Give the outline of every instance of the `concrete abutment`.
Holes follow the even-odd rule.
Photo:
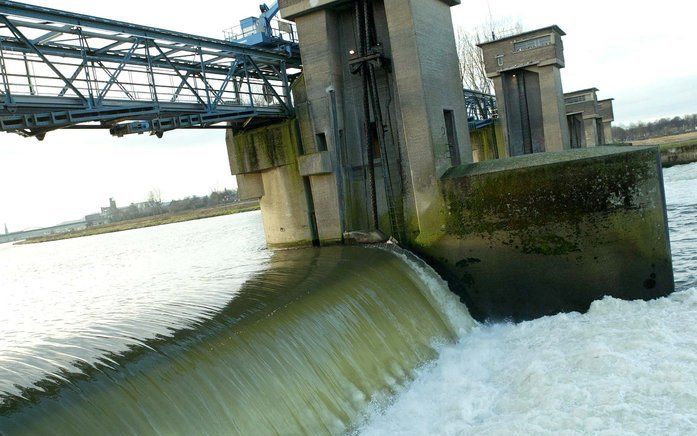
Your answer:
[[[573,150],[559,70],[564,64],[560,29],[555,26],[504,42],[504,60],[491,57],[497,94],[501,95],[498,118],[489,131],[477,131],[471,144],[458,68],[449,6],[459,2],[435,0],[374,0],[370,12],[356,7],[356,2],[281,0],[282,13],[297,22],[304,73],[293,84],[296,118],[274,125],[227,134],[232,173],[237,175],[242,197],[260,198],[267,240],[271,248],[335,244],[382,232],[429,260],[468,304],[474,315],[481,319],[529,319],[565,311],[587,309],[591,302],[608,294],[624,299],[653,298],[671,293],[674,287],[660,163],[656,149],[595,147]],[[355,26],[357,14],[375,24],[371,38]],[[612,113],[592,117],[597,139]],[[521,111],[513,102],[525,93],[536,111]],[[538,63],[524,64],[530,47],[544,51]],[[480,158],[504,157],[497,160],[473,163],[473,147]],[[507,158],[528,149],[547,152]],[[511,137],[512,122],[518,122],[518,136]],[[368,48],[356,44],[366,37]],[[586,142],[586,120],[581,117]]]

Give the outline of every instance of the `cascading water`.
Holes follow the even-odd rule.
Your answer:
[[[0,409],[0,430],[6,435],[65,434],[310,434],[323,433],[340,434],[355,428],[370,404],[383,404],[413,378],[417,368],[436,357],[439,344],[454,342],[460,332],[473,325],[473,321],[440,279],[424,265],[406,254],[378,248],[337,247],[318,250],[302,250],[276,253],[238,289],[232,289],[230,301],[213,315],[176,331],[147,339],[135,338],[125,350],[73,365],[71,372],[65,366],[37,383],[34,387],[24,386],[18,393],[6,397]],[[0,358],[0,374],[11,372],[13,368]]]
[[[0,246],[0,359],[0,431],[3,435],[48,434],[415,434],[522,434],[585,433],[690,434],[697,425],[697,323],[697,164],[666,170],[666,189],[678,293],[652,302],[626,302],[610,298],[594,303],[588,314],[565,314],[520,324],[476,325],[436,273],[408,254],[392,249],[347,247],[274,253],[264,250],[259,213],[255,213],[36,246]]]
[[[697,167],[697,163],[665,170],[665,183],[677,291],[668,297],[653,301],[625,301],[609,298],[594,303],[587,314],[569,313],[518,324],[478,325],[457,342],[440,348],[438,360],[419,370],[416,380],[397,395],[387,407],[375,406],[371,416],[359,431],[365,435],[459,435],[622,434],[692,435],[697,427],[697,267]]]

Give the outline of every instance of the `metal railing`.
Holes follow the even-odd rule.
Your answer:
[[[472,90],[464,89],[465,103],[468,119],[476,121],[483,121],[493,119],[498,117],[498,114],[496,102],[496,96]]]
[[[252,48],[237,43],[76,14],[9,1],[0,0],[0,130],[41,138],[48,131],[90,123],[93,127],[110,128],[114,134],[151,132],[161,135],[164,131],[182,127],[205,127],[224,122],[249,124],[265,118],[280,118],[292,115],[292,104],[285,55],[274,51]],[[130,128],[120,128],[120,124],[131,122]]]
[[[282,42],[294,44],[299,43],[296,25],[291,21],[275,18],[268,24],[264,18],[255,18],[250,20],[246,26],[239,25],[232,28],[223,30],[224,37],[227,41],[234,42],[239,42],[245,40],[250,37],[256,35],[264,35]]]

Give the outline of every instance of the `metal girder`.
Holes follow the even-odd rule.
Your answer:
[[[293,109],[286,64],[288,57],[285,53],[248,47],[237,43],[13,2],[0,0],[0,130],[18,133],[24,136],[41,135],[48,131],[90,123],[119,132],[141,133],[144,125],[157,134],[177,128],[204,127],[223,122],[255,123],[291,116]],[[118,128],[122,123],[129,128]]]
[[[465,89],[464,92],[466,109],[468,118],[475,121],[481,121],[490,120],[497,116],[496,96],[472,90]]]

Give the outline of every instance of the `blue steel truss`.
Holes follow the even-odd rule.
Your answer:
[[[477,122],[492,121],[497,115],[497,109],[495,96],[477,91],[466,89],[464,91],[466,109],[468,118],[470,121]]]
[[[8,1],[0,0],[0,130],[43,139],[46,132],[63,128],[107,128],[116,136],[148,132],[160,136],[167,131],[179,128],[208,127],[221,123],[235,127],[261,124],[292,116],[293,111],[288,70],[299,65],[284,52],[250,47],[238,43],[165,30]]]

